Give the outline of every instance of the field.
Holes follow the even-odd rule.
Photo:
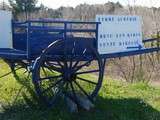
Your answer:
[[[40,104],[35,94],[31,81],[27,79],[27,74],[25,74],[23,70],[17,72],[17,74],[9,74],[6,76],[0,78],[0,120],[73,120],[113,120],[160,120],[160,88],[153,87],[144,83],[140,83],[130,84],[120,81],[111,80],[110,78],[105,78],[103,84],[102,88],[97,99],[95,103],[95,107],[93,110],[89,111],[80,110],[78,113],[69,113],[63,101],[51,109],[46,108]],[[8,67],[4,62],[0,61],[0,77],[11,70]]]

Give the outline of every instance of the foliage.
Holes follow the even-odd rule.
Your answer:
[[[26,17],[27,20],[31,12],[33,12],[39,9],[38,8],[37,6],[36,8],[37,0],[9,0],[10,6],[12,7],[14,15],[15,15],[16,18],[17,16],[17,15],[21,13],[25,13]]]

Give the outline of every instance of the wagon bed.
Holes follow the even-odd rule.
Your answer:
[[[6,59],[26,59],[27,57],[27,53],[24,51],[19,50],[10,48],[0,48],[0,57]]]
[[[97,49],[98,33],[98,27],[100,23],[101,22],[81,22],[77,21],[49,20],[41,19],[43,20],[32,20],[24,22],[13,22],[13,48],[0,48],[0,57],[4,58],[19,59],[33,59],[37,58],[48,45],[55,41],[60,39],[65,41],[66,46],[73,47],[74,47],[73,44],[75,40],[80,48],[77,48],[77,52],[84,52],[80,49],[86,44],[89,44],[95,48],[96,49]],[[114,58],[142,54],[159,51],[160,49],[159,47],[157,47],[147,48],[143,47],[139,49],[119,52],[117,52],[109,53],[100,55],[101,59]],[[71,35],[67,35],[67,33],[93,33],[95,37],[76,37]],[[76,29],[71,27],[68,28],[67,25],[73,25],[71,24],[78,25],[92,25],[95,27],[89,28],[84,28],[80,29],[80,28]],[[159,38],[154,38],[150,39],[151,38],[142,41],[145,43],[155,41],[159,41]],[[51,26],[47,26],[44,24],[61,24],[61,26],[55,26],[57,25]],[[24,31],[23,32],[19,32],[17,33],[16,29],[20,29]],[[55,50],[54,54],[60,54]],[[59,33],[57,34],[50,34],[51,32],[55,33]],[[71,54],[69,49],[67,54]],[[36,25],[32,25],[32,24],[36,24]],[[41,24],[42,25],[37,25],[39,24]]]
[[[113,58],[118,58],[127,56],[131,56],[136,55],[149,53],[156,52],[160,51],[160,48],[156,47],[152,48],[144,48],[139,50],[135,50],[123,52],[111,53],[110,53],[103,55],[99,55],[101,56],[101,60],[102,59],[106,58],[104,59]],[[15,60],[14,59],[18,60],[21,59],[19,60],[23,59],[27,59],[27,55],[26,51],[19,50],[10,48],[1,48],[0,51],[0,57],[3,58],[7,59],[11,59]]]

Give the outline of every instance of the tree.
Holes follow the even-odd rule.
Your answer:
[[[10,4],[11,8],[12,6],[14,17],[17,18],[17,16],[21,13],[25,14],[26,20],[29,18],[31,12],[33,12],[39,9],[40,8],[36,6],[37,2],[37,0],[8,0]]]
[[[0,3],[0,10],[11,10],[9,5],[5,2],[4,1],[4,0],[1,2]]]

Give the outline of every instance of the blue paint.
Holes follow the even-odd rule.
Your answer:
[[[143,48],[142,45],[137,45],[139,46],[135,46],[127,47],[127,49],[139,49],[139,50]]]
[[[0,49],[0,57],[4,58],[13,59],[30,60],[34,60],[39,56],[40,56],[43,50],[50,44],[59,39],[64,40],[65,40],[65,45],[60,46],[59,48],[55,48],[55,50],[51,53],[54,60],[59,58],[55,57],[61,55],[64,53],[63,49],[65,46],[67,55],[71,55],[72,53],[72,48],[75,48],[76,53],[77,57],[76,59],[83,60],[85,60],[89,58],[92,52],[87,50],[86,54],[86,58],[82,58],[78,55],[82,54],[82,53],[84,49],[84,45],[88,44],[92,46],[96,49],[98,48],[98,30],[100,22],[89,22],[69,21],[65,21],[45,20],[30,20],[32,21],[20,22],[13,22],[13,48],[15,49]],[[141,54],[155,51],[160,50],[160,48],[155,48],[145,49],[140,45],[138,46],[133,46],[126,48],[129,49],[138,49],[137,51],[133,51],[110,54],[102,55],[101,57],[105,59],[107,58],[118,57],[128,56],[137,54]],[[74,29],[71,27],[66,27],[68,26],[72,26],[72,24],[92,24],[96,26],[95,28],[91,29]],[[91,32],[95,34],[95,36],[90,38],[88,37],[77,37],[70,35],[67,34],[72,32],[80,32],[89,33]],[[139,33],[134,33],[130,35],[126,33],[127,34],[124,33],[120,34],[116,34],[116,37],[125,37],[126,34],[128,37],[140,35]],[[115,46],[115,43],[109,42],[111,43],[100,43],[99,46],[105,46],[103,47],[110,46]],[[45,26],[46,23],[50,23],[63,24],[61,27],[54,25],[56,26]],[[107,35],[100,35],[101,38],[108,38],[115,37],[110,34],[105,34]],[[142,42],[149,42],[156,39],[147,39],[149,40],[145,40]],[[133,20],[133,18],[125,18],[125,20]],[[120,46],[127,44],[125,43],[119,43]],[[112,18],[108,18],[108,20],[112,21],[113,19]],[[122,20],[122,17],[118,19]],[[41,27],[40,24],[44,24]]]

